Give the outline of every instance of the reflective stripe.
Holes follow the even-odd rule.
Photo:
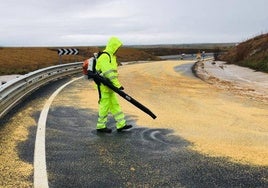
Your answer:
[[[107,115],[103,116],[99,116],[98,118],[100,119],[104,119],[108,117]]]
[[[107,118],[103,117],[105,118],[100,118],[99,116],[98,121],[98,123],[105,124],[106,124],[107,120]]]
[[[116,125],[117,129],[121,128],[126,125],[126,120],[124,119],[120,120],[122,121],[117,121]]]
[[[106,77],[107,74],[113,73],[117,73],[117,70],[113,69],[110,70],[105,72],[102,74]]]
[[[106,77],[111,80],[112,80],[118,77],[116,76],[112,76],[110,77]]]
[[[97,123],[97,129],[101,129],[106,127],[106,125],[102,123]]]
[[[117,123],[119,123],[126,120],[125,119],[124,117],[120,119],[116,119]]]
[[[106,127],[107,117],[109,116],[105,115],[107,116],[99,116],[98,119],[97,126],[98,128],[102,128]]]
[[[106,127],[107,119],[108,116],[99,116],[98,118],[97,125],[97,129],[105,128]]]
[[[106,119],[100,119],[99,117],[98,122],[99,123],[106,123],[107,122]]]
[[[105,125],[105,122],[98,121],[97,124],[100,125]]]
[[[114,113],[114,118],[115,118],[120,115],[124,113],[121,111],[119,112],[115,114]]]
[[[116,127],[119,128],[123,127],[126,123],[125,117],[123,112],[121,112],[123,111],[119,112],[115,114],[114,113],[114,118],[116,121]]]

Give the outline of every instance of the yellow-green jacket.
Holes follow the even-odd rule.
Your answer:
[[[110,58],[107,53],[106,55],[105,53],[100,56],[97,60],[96,69],[101,75],[109,79],[113,84],[115,86],[120,89],[121,85],[118,79],[117,65],[118,66],[115,53],[121,45],[122,47],[122,42],[117,38],[116,37],[112,37],[108,42],[104,51],[109,53],[110,54]],[[100,88],[101,92],[108,92],[113,91],[109,88],[101,84]],[[110,60],[111,57],[111,62]]]

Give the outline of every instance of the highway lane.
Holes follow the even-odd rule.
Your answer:
[[[110,135],[104,134],[97,134],[95,130],[95,123],[97,119],[97,92],[87,80],[80,79],[66,86],[57,96],[51,106],[48,116],[46,127],[46,151],[48,182],[50,187],[154,187],[170,186],[175,187],[233,187],[238,186],[247,187],[268,186],[267,149],[267,105],[234,96],[217,89],[191,76],[190,72],[185,69],[192,62],[166,61],[162,62],[131,65],[120,67],[120,77],[127,93],[131,95],[152,110],[158,117],[155,121],[121,98],[120,102],[129,122],[133,124],[134,128],[126,133],[120,134],[115,131]],[[14,144],[17,154],[15,166],[9,165],[9,169],[4,170],[6,165],[1,166],[1,182],[3,186],[7,178],[12,184],[12,178],[23,181],[24,185],[31,185],[33,178],[33,152],[37,122],[44,103],[54,91],[70,79],[42,88],[30,102],[21,106],[19,113],[15,111],[9,122],[4,122],[4,127],[1,132],[13,131],[6,128],[20,126],[18,132],[24,129],[24,138],[17,139]],[[12,168],[23,173],[23,177],[2,173]],[[110,117],[109,126],[115,130],[113,121]],[[9,125],[19,118],[15,125]],[[11,134],[17,136],[16,132]]]

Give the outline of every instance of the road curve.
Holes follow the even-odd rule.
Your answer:
[[[54,187],[76,187],[91,186],[114,187],[165,186],[188,187],[199,186],[204,187],[213,186],[228,187],[243,186],[247,187],[268,186],[268,157],[268,149],[267,104],[254,101],[222,91],[194,77],[185,67],[190,67],[194,62],[178,61],[165,61],[151,63],[122,66],[119,70],[121,80],[126,92],[152,110],[158,117],[155,121],[121,98],[120,102],[129,122],[135,126],[132,130],[124,134],[119,134],[115,131],[110,135],[97,135],[95,129],[95,125],[97,118],[97,105],[98,95],[92,84],[86,80],[78,80],[69,85],[60,92],[53,102],[47,120],[46,154],[49,186]],[[21,118],[20,125],[26,127],[24,139],[18,140],[19,146],[14,147],[18,150],[17,158],[21,160],[20,166],[28,169],[25,173],[25,177],[31,177],[31,157],[22,151],[34,141],[35,127],[41,104],[34,103],[36,112],[30,106],[13,116]],[[114,128],[114,123],[111,118],[108,126]],[[26,179],[25,184],[29,184],[30,178]],[[5,166],[1,167],[1,173]],[[31,117],[22,116],[26,114]]]

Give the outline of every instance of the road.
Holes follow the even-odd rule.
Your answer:
[[[95,125],[97,118],[97,106],[98,95],[91,82],[83,79],[79,79],[64,87],[52,101],[46,123],[46,169],[49,187],[268,187],[268,104],[243,97],[224,91],[195,78],[189,70],[193,63],[189,61],[166,61],[153,63],[135,64],[119,67],[120,79],[125,91],[150,109],[157,115],[158,119],[154,120],[120,97],[120,103],[129,123],[135,127],[124,133],[116,133],[113,119],[110,117],[108,126],[114,129],[113,134],[96,134]],[[1,148],[0,187],[33,187],[34,175],[34,149],[37,126],[41,111],[51,95],[64,84],[74,79],[70,77],[47,86],[35,93],[11,113],[7,120],[1,120],[0,137]]]

